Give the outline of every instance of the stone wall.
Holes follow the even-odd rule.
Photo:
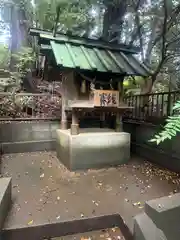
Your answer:
[[[143,123],[141,124],[130,122],[124,122],[124,131],[129,132],[131,135],[131,152],[136,154],[154,163],[162,166],[171,170],[178,172],[180,172],[180,149],[179,145],[180,139],[180,135],[179,135],[171,140],[168,141],[168,140],[162,143],[157,146],[156,144],[148,142],[154,135],[160,131],[160,126],[153,125],[151,124],[147,124]]]
[[[60,121],[47,121],[44,120],[40,121],[31,121],[23,122],[17,121],[5,122],[1,122],[0,127],[0,140],[2,148],[2,152],[5,153],[27,152],[36,151],[51,150],[55,150],[55,145],[56,131],[60,126]]]
[[[2,153],[13,153],[24,152],[41,151],[45,150],[48,151],[55,150],[56,146],[55,142],[56,136],[56,130],[60,128],[60,120],[53,121],[49,120],[44,120],[36,121],[22,121],[0,122],[0,141],[2,149],[1,148]],[[99,127],[102,123],[97,119],[81,119],[80,124],[80,128],[95,127]],[[104,124],[103,122],[103,127],[109,127],[109,125],[106,121]],[[70,122],[68,122],[68,127],[70,127]]]

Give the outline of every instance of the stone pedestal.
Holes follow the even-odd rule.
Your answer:
[[[180,194],[174,194],[176,195],[156,199],[146,202],[145,207],[145,212],[142,214],[136,216],[134,222],[134,240],[161,240],[159,239],[168,240],[179,240],[180,238],[180,229],[179,225],[180,219]]]
[[[71,129],[66,130],[58,129],[57,134],[56,145],[57,155],[60,161],[69,169],[74,171],[75,170],[94,168],[101,168],[101,167],[117,165],[125,163],[130,159],[130,134],[123,132],[116,132],[109,129],[99,129],[101,128],[95,129],[90,128],[86,129],[79,129],[79,135],[71,135]]]

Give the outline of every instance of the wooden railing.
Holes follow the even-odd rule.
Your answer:
[[[31,120],[36,119],[34,120],[43,119],[60,119],[61,115],[61,98],[55,95],[49,94],[39,94],[23,93],[11,94],[13,93],[0,92],[0,120]]]
[[[129,106],[133,107],[133,109],[125,114],[124,117],[125,120],[132,120],[150,122],[155,123],[159,123],[174,113],[173,108],[173,107],[177,100],[180,100],[180,91],[172,91],[174,92],[153,93],[152,94],[140,95],[126,96],[124,99],[125,103]]]
[[[0,92],[0,120],[25,120],[56,119],[61,119],[61,99],[59,96],[52,94],[39,94],[23,93],[11,94],[13,93]],[[170,115],[174,114],[173,107],[177,100],[180,100],[180,91],[175,91],[173,92],[155,93],[151,94],[127,96],[124,98],[124,102],[129,106],[133,107],[133,109],[128,111],[124,114],[124,120],[131,120],[156,123],[160,123]],[[91,113],[82,113],[83,117],[88,119],[95,118],[100,118],[99,113],[93,112]]]

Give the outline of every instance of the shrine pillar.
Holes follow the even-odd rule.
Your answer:
[[[71,135],[78,135],[79,133],[79,125],[78,112],[74,109],[72,109],[72,118],[71,131]]]
[[[65,110],[65,100],[63,96],[61,97],[62,99],[61,104],[62,102],[61,106],[62,104],[61,109],[61,129],[64,130],[68,129],[68,126],[67,113]]]
[[[100,116],[100,128],[104,128],[105,124],[105,115],[106,117],[105,112],[102,112]]]
[[[116,114],[116,132],[123,132],[123,126],[122,117],[122,113],[118,112]]]
[[[61,87],[62,97],[61,95],[62,100],[62,104],[61,119],[61,129],[64,130],[68,129],[68,122],[67,115],[67,111],[69,107],[69,101],[73,101],[73,100],[77,99],[78,94],[77,93],[77,88],[75,84],[74,77],[74,72],[72,71],[66,71],[64,70],[62,74],[62,83]],[[73,121],[76,122],[76,120]]]
[[[122,116],[123,112],[121,111],[120,113],[119,110],[116,114],[116,132],[123,132],[123,127]],[[122,81],[118,82],[119,99],[119,107],[122,103],[123,105],[123,78]]]
[[[45,56],[44,65],[44,69],[42,79],[48,81],[48,61],[47,56]]]

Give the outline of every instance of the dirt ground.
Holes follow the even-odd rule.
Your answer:
[[[145,201],[155,198],[176,193],[180,191],[180,178],[174,173],[164,170],[153,165],[138,158],[132,158],[130,162],[126,165],[122,165],[116,168],[112,168],[97,170],[89,170],[85,172],[70,172],[59,162],[54,152],[34,152],[36,153],[13,154],[3,155],[1,165],[1,175],[4,177],[8,176],[12,177],[12,184],[13,204],[4,228],[13,228],[17,226],[24,226],[52,222],[56,222],[78,218],[89,217],[107,214],[118,213],[123,217],[127,225],[132,229],[133,225],[133,217],[137,214],[143,211]]]

